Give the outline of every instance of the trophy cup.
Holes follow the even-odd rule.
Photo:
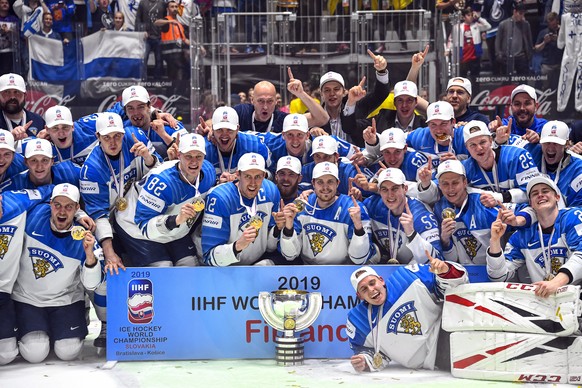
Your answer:
[[[303,338],[299,337],[295,337],[294,333],[305,329],[312,325],[319,315],[322,305],[322,300],[321,293],[317,292],[307,293],[309,292],[298,290],[278,290],[271,292],[260,292],[259,297],[259,310],[266,323],[273,328],[284,333],[282,337],[278,336],[275,338],[276,348],[276,359],[277,365],[290,366],[303,365],[304,355],[304,347]]]

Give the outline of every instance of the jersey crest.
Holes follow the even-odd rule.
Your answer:
[[[551,259],[550,264],[550,274],[556,275],[561,267],[563,262],[563,258],[567,257],[568,255],[567,249],[562,247],[554,247],[550,249],[550,255]],[[533,261],[541,267],[539,268],[545,269],[546,266],[544,257],[541,252]]]
[[[64,267],[63,263],[54,255],[50,252],[42,249],[28,247],[29,253],[32,264],[32,268],[36,279],[42,278],[46,277],[49,273],[55,272],[59,269]]]
[[[459,241],[465,250],[468,256],[472,259],[474,259],[481,248],[481,243],[472,235],[470,233],[467,229],[460,229],[456,234]]]
[[[389,318],[387,328],[387,333],[417,335],[422,335],[422,328],[417,316],[416,311],[417,311],[414,305],[414,301],[410,301],[398,306]]]
[[[13,226],[2,226],[0,229],[0,260],[3,260],[5,255],[8,251],[10,243],[13,237],[17,227]]]
[[[239,223],[239,229],[240,231],[244,231],[247,227],[251,226],[251,221],[252,217],[247,213],[246,213],[242,215],[242,216]],[[267,215],[265,212],[261,211],[257,211],[256,216],[260,217],[264,224],[264,221]]]
[[[325,246],[334,239],[337,234],[335,231],[328,227],[320,224],[314,223],[310,223],[303,226],[306,234],[308,238],[309,243],[314,256],[322,252]]]

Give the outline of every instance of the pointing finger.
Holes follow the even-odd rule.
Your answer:
[[[200,125],[204,128],[206,128],[207,127],[206,122],[203,118],[202,116],[199,116]]]
[[[429,155],[428,158],[427,165],[428,163],[427,167],[430,169],[432,169],[432,156]]]
[[[386,169],[387,169],[387,166],[381,161],[380,160],[379,164],[381,168]]]
[[[350,177],[348,180],[348,193],[350,193],[352,191],[353,187],[353,182],[354,178]]]
[[[411,217],[412,215],[412,213],[409,207],[408,200],[405,204],[405,207],[406,213],[410,215]]]
[[[285,206],[283,199],[281,197],[280,202],[280,207],[279,211],[282,211]]]
[[[423,58],[426,57],[426,56],[428,53],[430,47],[431,46],[427,44],[425,47],[425,48],[422,54]]]
[[[292,68],[288,66],[287,68],[288,72],[288,75],[290,80],[294,80],[295,79],[291,69]]]
[[[507,124],[508,130],[510,133],[511,131],[513,119],[510,117],[508,121],[508,126]]]
[[[354,206],[355,207],[359,207],[359,206],[354,196],[352,195],[350,195],[351,198],[353,202]]]
[[[431,267],[435,259],[430,255],[429,251],[425,249],[425,254],[428,259],[430,264],[431,264]]]
[[[362,174],[361,170],[357,164],[354,164],[354,166],[358,174]]]
[[[24,129],[26,130],[32,125],[33,121],[32,120],[28,122],[24,125]]]
[[[376,59],[376,55],[369,49],[368,48],[367,52],[370,57],[374,60]]]
[[[499,207],[503,210],[507,210],[507,209],[502,202],[498,200],[497,203]]]
[[[372,118],[372,131],[375,135],[376,131],[376,122],[375,118]]]
[[[134,142],[134,143],[138,143],[139,141],[135,135],[135,133],[132,133],[132,138]]]
[[[357,85],[360,86],[362,88],[364,87],[366,79],[366,76],[363,76],[359,84]]]

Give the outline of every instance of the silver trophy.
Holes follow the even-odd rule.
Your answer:
[[[259,310],[266,323],[273,328],[284,333],[282,337],[278,336],[275,338],[276,348],[276,359],[277,365],[289,366],[302,365],[304,358],[304,347],[303,338],[299,337],[295,337],[294,333],[305,329],[312,325],[319,315],[322,307],[322,300],[321,293],[317,292],[307,293],[309,292],[298,290],[279,290],[271,292],[260,292],[259,297]]]

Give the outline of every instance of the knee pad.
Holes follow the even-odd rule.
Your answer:
[[[0,339],[0,365],[5,365],[11,362],[15,359],[18,354],[17,342],[15,337]]]
[[[199,265],[195,256],[186,256],[176,261],[175,266],[178,267],[184,266],[185,267],[193,267]]]
[[[24,359],[31,363],[40,363],[48,356],[50,349],[50,342],[49,337],[45,331],[33,331],[23,336],[18,345],[20,353]]]
[[[69,361],[77,358],[81,352],[83,341],[79,338],[67,338],[65,339],[57,340],[54,344],[54,351],[58,358],[64,361]]]
[[[165,261],[157,261],[149,264],[148,267],[172,267],[173,265],[173,263],[172,262],[168,260],[163,260]]]

